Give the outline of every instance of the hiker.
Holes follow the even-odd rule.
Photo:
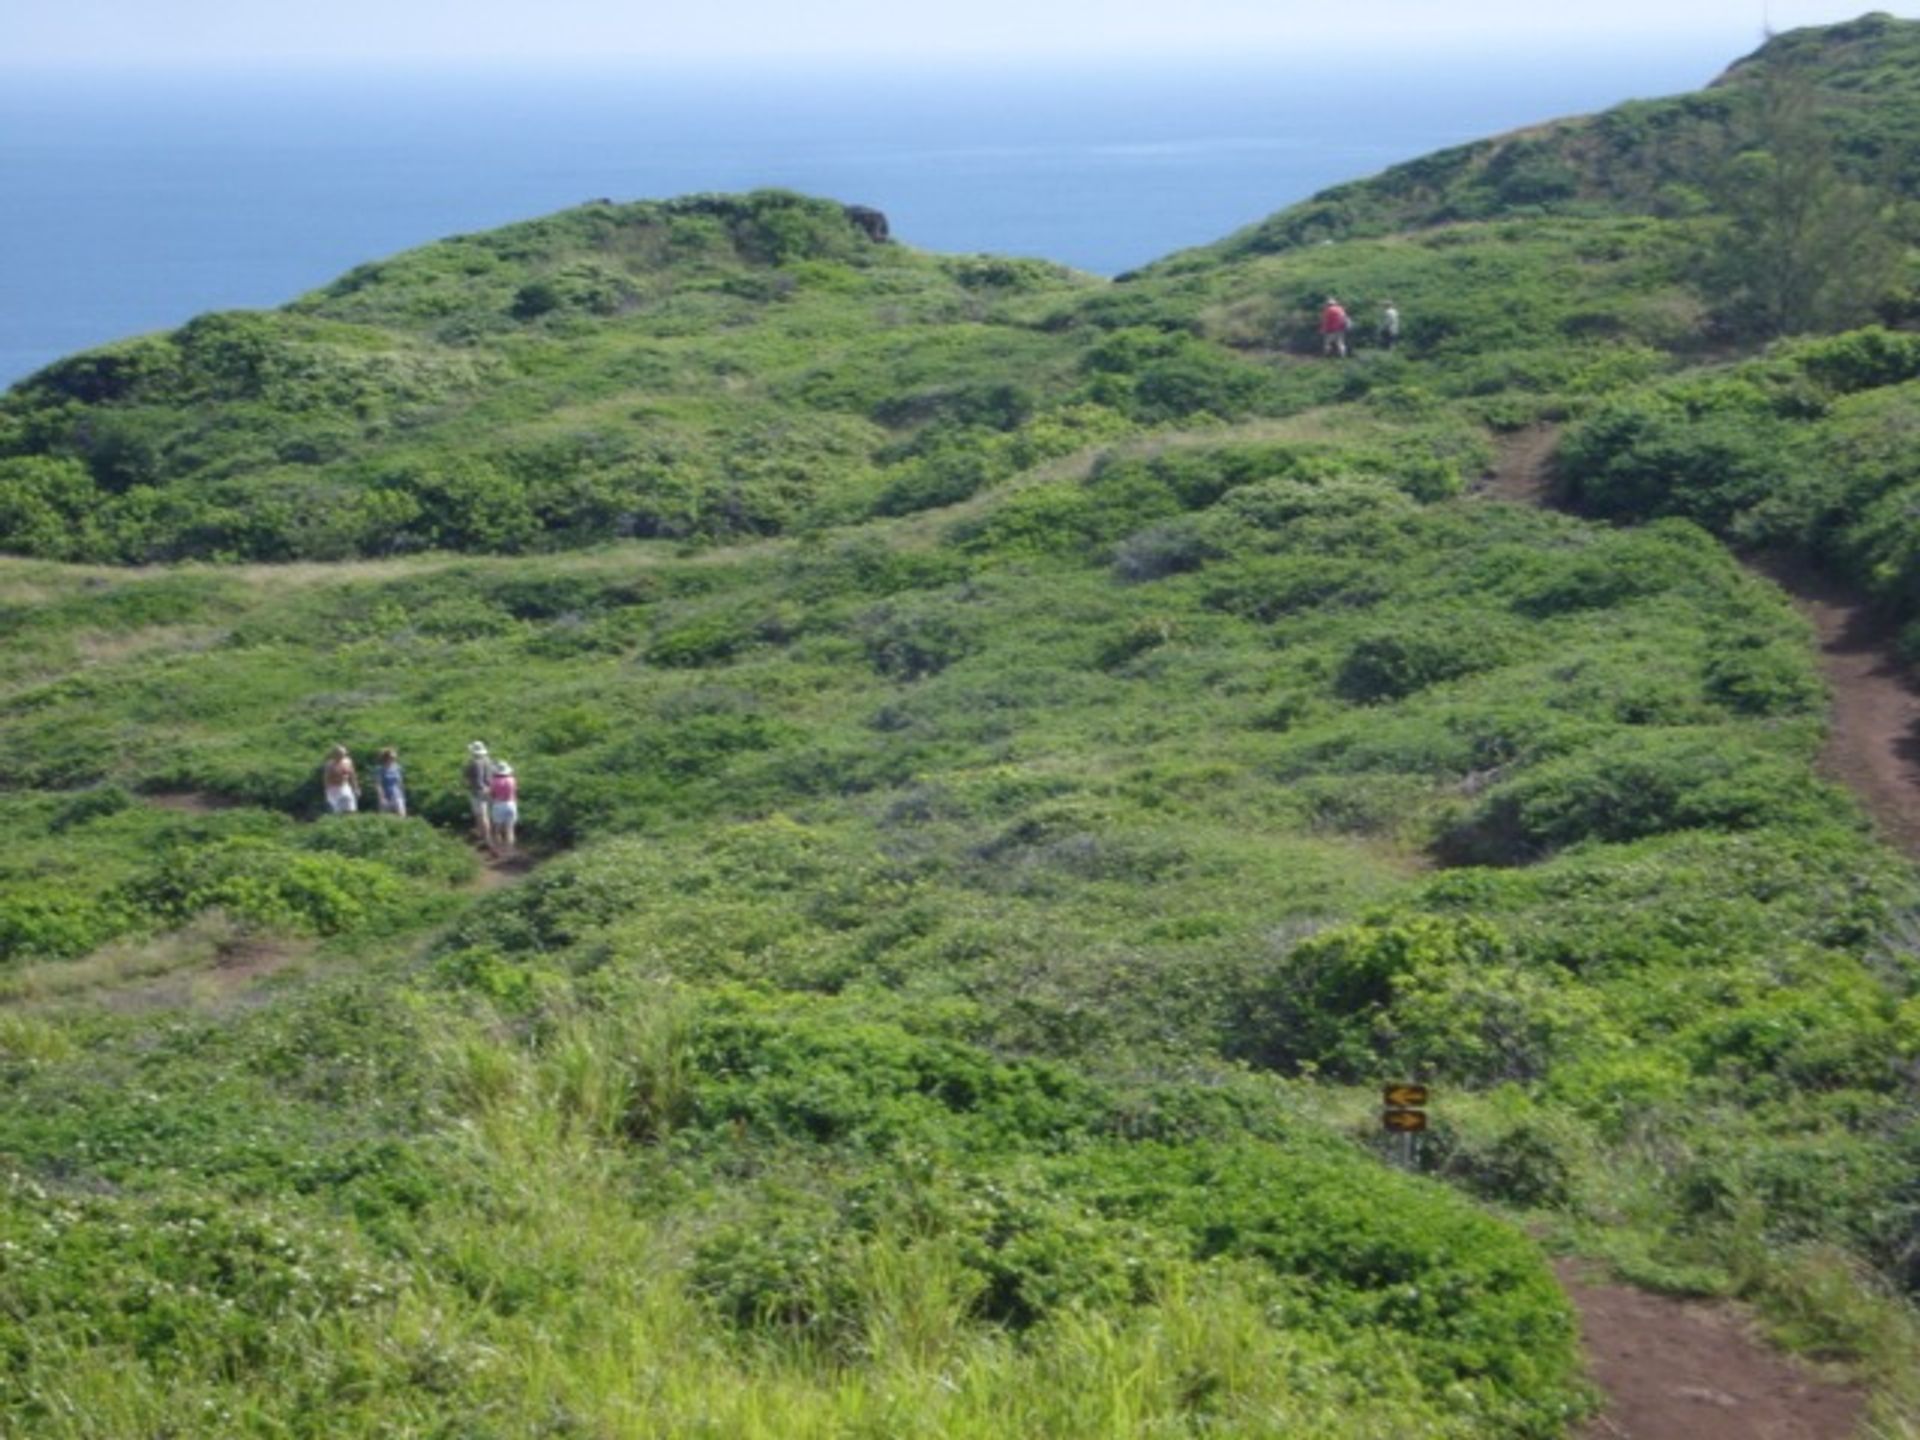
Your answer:
[[[329,812],[335,814],[348,814],[357,812],[360,787],[355,768],[346,747],[338,744],[332,748],[322,768],[323,791]]]
[[[404,776],[394,748],[388,747],[379,752],[376,773],[379,812],[404,818],[407,814],[404,787]]]
[[[492,847],[497,855],[510,855],[514,852],[517,821],[517,783],[511,766],[503,762],[493,766],[489,788]]]
[[[475,739],[468,747],[468,757],[462,770],[462,774],[470,802],[477,840],[481,843],[491,845],[493,839],[490,823],[490,788],[493,772],[493,763],[484,742]]]
[[[1347,313],[1335,297],[1329,296],[1321,313],[1319,328],[1323,347],[1323,356],[1346,358],[1348,353],[1347,335],[1351,323]]]
[[[1389,300],[1384,305],[1379,324],[1379,343],[1384,350],[1393,351],[1400,336],[1401,318],[1396,306]]]

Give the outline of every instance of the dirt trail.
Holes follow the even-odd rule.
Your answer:
[[[1820,768],[1831,779],[1852,791],[1876,822],[1884,838],[1910,858],[1920,861],[1920,693],[1897,658],[1890,629],[1861,597],[1797,560],[1776,555],[1747,559],[1748,567],[1780,586],[1816,629],[1821,669],[1834,701]],[[1513,435],[1501,448],[1495,465],[1473,493],[1487,498],[1546,506],[1557,501],[1551,458],[1560,433],[1557,426],[1540,426]]]
[[[166,1009],[228,1009],[262,1002],[265,991],[260,983],[308,960],[317,942],[248,932],[201,934],[191,924],[172,935],[129,939],[120,945],[110,944],[77,962],[51,962],[11,976],[13,995],[0,994],[0,1005],[10,1000],[37,1003],[87,1001],[121,1013]],[[463,888],[470,894],[483,897],[523,882],[549,855],[523,850],[503,858],[476,845],[478,868]],[[204,817],[246,803],[214,792],[179,790],[146,793],[140,797],[147,805],[178,814]]]
[[[140,797],[148,804],[163,809],[185,814],[204,815],[238,806],[241,802],[208,792],[196,791],[148,792]]]
[[[262,999],[261,982],[306,960],[316,947],[313,941],[263,936],[240,936],[221,943],[207,963],[178,970],[146,983],[104,986],[90,996],[105,1008],[123,1013],[165,1009],[224,1010],[258,1004]]]
[[[482,853],[481,867],[470,887],[479,893],[491,893],[514,885],[525,879],[540,862],[537,857],[522,851],[509,856],[501,857]]]
[[[1494,466],[1472,490],[1475,495],[1518,503],[1547,504],[1552,503],[1554,486],[1551,461],[1561,433],[1557,425],[1539,425],[1514,433],[1503,442],[1497,454]]]
[[[1849,1440],[1858,1430],[1865,1404],[1861,1390],[1828,1379],[1762,1342],[1733,1306],[1680,1300],[1606,1282],[1576,1261],[1560,1261],[1555,1271],[1579,1315],[1588,1373],[1604,1397],[1603,1411],[1575,1432],[1574,1440]],[[1781,563],[1758,567],[1790,593],[1819,631],[1823,670],[1834,695],[1834,709],[1824,764],[1829,775],[1853,789],[1887,832],[1909,855],[1920,855],[1920,698],[1899,680],[1882,633],[1871,625],[1862,606],[1812,576]],[[1475,495],[1519,504],[1550,505],[1557,501],[1552,463],[1559,427],[1539,426],[1509,437]]]
[[[1578,1262],[1562,1261],[1556,1266],[1562,1285],[1578,1309],[1590,1377],[1606,1398],[1603,1411],[1575,1432],[1574,1440],[1846,1440],[1856,1432],[1864,1410],[1864,1395],[1857,1389],[1832,1382],[1754,1338],[1736,1310],[1723,1304],[1677,1300],[1594,1279]]]
[[[1820,767],[1829,778],[1849,788],[1875,820],[1884,838],[1912,859],[1920,860],[1920,694],[1908,679],[1894,649],[1892,630],[1863,599],[1796,560],[1766,556],[1749,563],[1785,590],[1816,630],[1822,672],[1834,700]]]

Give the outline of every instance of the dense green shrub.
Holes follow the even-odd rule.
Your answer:
[[[471,879],[477,867],[471,849],[461,841],[419,822],[396,821],[381,815],[367,814],[334,819],[302,829],[297,840],[301,848],[319,853],[339,855],[374,863],[402,875],[456,885]]]
[[[1802,373],[1826,390],[1840,394],[1889,386],[1920,378],[1920,337],[1873,326],[1839,335],[1797,341],[1779,350],[1779,364]]]
[[[1081,364],[1092,376],[1087,395],[1144,422],[1155,423],[1203,413],[1229,418],[1257,409],[1270,388],[1266,372],[1191,334],[1136,326],[1110,331],[1086,352]]]
[[[65,560],[99,559],[106,551],[93,514],[100,498],[86,469],[74,459],[35,456],[0,458],[0,543],[11,553]]]
[[[1414,615],[1386,629],[1377,630],[1355,641],[1341,665],[1336,684],[1343,697],[1366,704],[1401,699],[1429,686],[1498,667],[1511,657],[1513,644],[1484,618],[1462,610]]]
[[[1564,1297],[1513,1240],[1471,1212],[1421,1204],[1416,1182],[1381,1174],[1355,1191],[1356,1172],[1330,1157],[1242,1144],[1174,1148],[1145,1146],[1090,1151],[1058,1167],[1092,1189],[1102,1212],[1183,1230],[1196,1258],[1245,1259],[1269,1271],[1279,1282],[1279,1292],[1329,1326],[1407,1332],[1416,1364],[1435,1379],[1447,1376],[1502,1408],[1497,1392],[1544,1424],[1558,1423],[1556,1387],[1574,1352],[1573,1325]],[[1419,1218],[1405,1225],[1387,1196],[1402,1197]]]
[[[1824,690],[1804,651],[1779,642],[1741,646],[1716,653],[1708,662],[1704,675],[1706,692],[1730,710],[1738,714],[1790,716],[1815,714],[1824,702]]]
[[[731,615],[708,615],[666,631],[649,643],[646,654],[651,663],[673,667],[696,667],[727,662],[752,642],[753,634],[742,617]]]
[[[1693,418],[1639,396],[1613,403],[1566,438],[1560,453],[1561,471],[1578,503],[1597,514],[1618,518],[1681,515],[1718,529],[1786,483],[1792,461],[1784,425],[1764,415],[1723,410]]]
[[[1509,864],[1585,840],[1620,842],[1672,831],[1699,828],[1735,830],[1808,825],[1837,819],[1845,814],[1829,790],[1787,777],[1801,773],[1796,763],[1721,734],[1650,730],[1620,736],[1572,756],[1550,761],[1491,791],[1472,820],[1455,831],[1442,846],[1450,856]]]
[[[1596,1005],[1551,971],[1527,967],[1502,932],[1476,919],[1412,917],[1400,921],[1332,930],[1305,940],[1277,959],[1269,975],[1247,994],[1235,1023],[1236,1047],[1250,1059],[1287,1070],[1317,1070],[1361,1081],[1384,1072],[1473,1083],[1538,1079],[1593,1021]]]
[[[133,797],[121,786],[109,784],[81,792],[62,805],[49,824],[50,833],[59,834],[90,822],[123,813],[135,804]]]
[[[403,886],[385,865],[341,854],[301,854],[262,839],[238,838],[178,849],[162,857],[154,871],[133,886],[130,897],[142,907],[175,922],[215,908],[265,928],[304,934],[335,934],[368,926],[405,901]],[[359,824],[381,824],[379,817],[368,817]]]
[[[1290,554],[1218,566],[1209,574],[1205,600],[1209,606],[1254,620],[1272,621],[1298,612],[1322,607],[1362,609],[1383,599],[1388,588],[1373,567],[1353,558]]]
[[[961,609],[961,596],[935,594],[918,600],[885,603],[860,617],[859,628],[867,660],[879,674],[898,680],[911,681],[935,675],[979,647],[979,625]]]
[[[41,885],[37,891],[0,897],[0,962],[26,958],[63,959],[86,954],[136,923],[136,912],[112,898],[98,898]]]
[[[1512,593],[1514,608],[1532,616],[1545,617],[1588,610],[1613,609],[1638,598],[1690,588],[1703,566],[1722,566],[1721,552],[1700,533],[1687,525],[1657,523],[1637,531],[1590,537],[1577,546],[1548,549],[1518,546],[1500,553],[1496,562],[1505,573],[1499,582]]]

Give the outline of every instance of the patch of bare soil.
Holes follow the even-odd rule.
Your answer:
[[[1596,1279],[1575,1260],[1555,1264],[1561,1283],[1578,1310],[1590,1378],[1606,1397],[1603,1411],[1575,1432],[1575,1440],[1849,1440],[1861,1421],[1865,1398],[1860,1389],[1828,1380],[1804,1364],[1763,1345],[1733,1306],[1665,1297]]]
[[[483,855],[481,868],[470,888],[482,893],[490,893],[517,884],[537,867],[538,858],[524,851],[508,856]]]
[[[111,1009],[124,1012],[190,1008],[217,1009],[248,1003],[248,996],[257,983],[295,964],[313,951],[313,941],[258,935],[242,934],[221,940],[208,964],[180,970],[144,984],[120,986],[98,992],[98,1001]]]
[[[208,814],[216,811],[233,808],[240,803],[227,797],[206,792],[190,791],[146,793],[141,797],[145,802],[158,808],[188,814]]]
[[[1911,858],[1920,859],[1920,696],[1897,657],[1892,630],[1863,599],[1799,561],[1765,556],[1749,563],[1785,590],[1816,629],[1822,672],[1831,690],[1833,705],[1821,767],[1826,776],[1854,792],[1888,841]]]
[[[1560,427],[1548,424],[1531,427],[1508,436],[1499,448],[1493,467],[1471,491],[1478,496],[1518,503],[1546,505],[1554,502],[1553,455],[1559,439]]]

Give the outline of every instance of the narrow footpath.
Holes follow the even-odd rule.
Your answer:
[[[1579,1317],[1588,1376],[1604,1398],[1602,1411],[1575,1432],[1574,1440],[1854,1440],[1863,1417],[1866,1395],[1767,1345],[1738,1307],[1725,1303],[1677,1299],[1610,1282],[1578,1260],[1561,1260],[1555,1270]],[[1816,627],[1822,672],[1834,699],[1822,771],[1854,791],[1890,843],[1920,860],[1920,696],[1903,677],[1884,629],[1874,623],[1864,603],[1801,566],[1771,560],[1752,567],[1781,586]],[[1551,461],[1558,441],[1558,428],[1542,425],[1509,438],[1477,494],[1488,500],[1540,506],[1556,503]]]
[[[1577,1261],[1562,1260],[1554,1267],[1579,1316],[1588,1377],[1604,1398],[1603,1411],[1574,1432],[1574,1440],[1848,1440],[1857,1434],[1866,1396],[1858,1388],[1832,1382],[1793,1357],[1767,1346],[1736,1307],[1722,1302],[1677,1299],[1606,1281]]]
[[[1822,672],[1832,694],[1833,707],[1820,767],[1827,777],[1851,790],[1875,821],[1884,839],[1911,858],[1920,861],[1920,695],[1906,678],[1895,648],[1895,635],[1863,599],[1796,560],[1768,556],[1751,563],[1754,569],[1782,587],[1815,628]]]

